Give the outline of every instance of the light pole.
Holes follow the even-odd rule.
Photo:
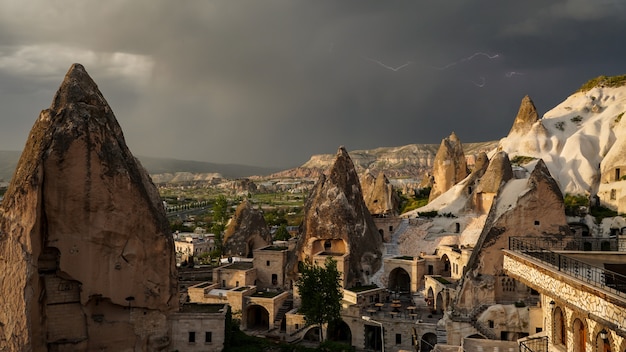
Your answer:
[[[381,346],[382,350],[380,351],[384,352],[385,351],[384,342],[384,331],[383,324],[380,322],[374,320],[369,316],[362,316],[362,319],[365,321],[373,323],[379,325],[381,330]]]

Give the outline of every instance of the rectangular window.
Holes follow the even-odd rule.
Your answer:
[[[401,334],[397,334],[395,335],[396,345],[400,345],[401,343]]]
[[[270,266],[270,261],[268,261],[270,260],[266,261],[266,266]]]
[[[191,343],[195,343],[195,332],[190,331],[188,334],[188,342]]]
[[[212,341],[212,332],[205,332],[205,343],[211,343]]]

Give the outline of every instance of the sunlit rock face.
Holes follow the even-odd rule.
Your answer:
[[[160,197],[148,174],[133,156],[126,145],[120,126],[97,86],[80,64],[74,64],[67,73],[49,109],[42,111],[31,131],[11,184],[0,207],[0,265],[4,274],[0,279],[0,343],[13,351],[68,351],[107,350],[114,351],[155,350],[168,345],[167,314],[178,309],[177,278],[172,238]]]
[[[400,198],[393,188],[385,174],[381,170],[375,178],[371,173],[367,172],[360,178],[364,200],[369,211],[373,215],[397,215],[399,210]]]
[[[432,174],[433,178],[433,185],[429,197],[430,202],[451,188],[456,184],[468,176],[467,164],[462,145],[455,133],[453,133],[448,137],[443,139],[434,161]]]
[[[248,200],[244,200],[237,208],[235,213],[225,232],[223,254],[229,256],[252,257],[254,250],[271,244],[272,240],[271,235],[266,222],[261,211],[253,208]]]
[[[315,256],[324,253],[331,255],[339,262],[338,268],[343,271],[343,287],[352,287],[358,283],[365,284],[369,283],[370,278],[380,267],[382,263],[382,235],[378,232],[370,214],[365,204],[358,176],[350,157],[344,148],[340,147],[337,153],[335,161],[328,171],[319,178],[306,202],[304,212],[304,219],[296,249],[296,258],[292,258],[289,269],[293,275],[297,270],[297,261],[313,260]],[[343,259],[348,259],[344,264]]]

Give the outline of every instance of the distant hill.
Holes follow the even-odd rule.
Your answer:
[[[235,164],[223,164],[195,161],[182,160],[166,158],[147,157],[139,156],[138,158],[142,164],[150,174],[161,174],[183,172],[187,172],[196,174],[211,173],[220,173],[223,177],[231,179],[246,177],[257,175],[268,175],[280,171],[280,169],[251,166]],[[4,180],[8,182],[11,178],[16,167],[21,153],[20,151],[0,151],[0,181]]]

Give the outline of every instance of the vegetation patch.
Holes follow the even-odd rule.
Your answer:
[[[615,118],[614,122],[617,123],[619,123],[624,114],[624,112],[623,112],[619,114],[615,117]]]
[[[564,121],[560,121],[556,123],[555,124],[555,128],[556,128],[561,131],[564,131],[565,123]]]
[[[429,218],[433,218],[438,216],[438,211],[434,210],[432,211],[422,212],[418,212],[418,216],[420,217]]]
[[[355,286],[353,287],[348,289],[349,291],[357,293],[366,291],[378,288],[379,287],[375,284],[373,284],[369,285]]]
[[[575,123],[580,123],[582,121],[583,117],[579,115],[576,116],[571,118],[570,120]]]
[[[517,155],[511,159],[511,163],[515,165],[524,165],[536,159],[536,158],[528,156],[521,155]]]
[[[451,282],[447,280],[442,277],[434,277],[434,279],[443,284],[451,284]]]
[[[566,194],[564,198],[565,212],[567,216],[582,216],[581,207],[587,207],[589,204],[589,200],[586,195]]]
[[[596,223],[600,224],[602,220],[603,219],[609,217],[614,217],[618,215],[619,214],[615,211],[606,207],[602,206],[592,206],[590,210],[591,215],[595,217]]]
[[[616,87],[620,87],[626,84],[626,73],[625,75],[613,76],[608,76],[602,75],[592,79],[583,84],[578,90],[577,92],[585,92],[590,90],[595,87],[608,87],[612,88]]]

